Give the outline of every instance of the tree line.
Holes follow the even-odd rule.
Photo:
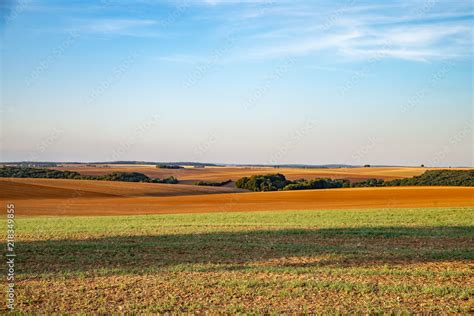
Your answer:
[[[301,190],[338,188],[361,187],[407,186],[474,186],[474,170],[428,170],[421,175],[410,178],[385,181],[382,179],[369,179],[357,182],[351,182],[346,179],[339,179],[319,178],[310,180],[302,179],[291,181],[286,179],[284,175],[280,174],[256,175],[248,177],[244,177],[236,181],[236,187],[253,191]]]
[[[205,186],[223,186],[228,184],[232,182],[233,181],[229,179],[229,180],[224,181],[220,182],[202,181],[198,181],[193,183],[194,185]]]
[[[357,182],[351,182],[346,179],[338,179],[320,178],[308,180],[304,179],[300,179],[291,181],[281,174],[256,175],[248,177],[244,177],[236,181],[236,187],[252,191],[302,190],[359,187],[411,186],[474,186],[474,170],[428,170],[421,175],[409,178],[386,181],[382,179],[369,179]],[[109,174],[97,176],[82,175],[74,171],[65,171],[42,168],[23,167],[3,166],[0,170],[0,177],[19,178],[40,178],[63,179],[93,180],[112,181],[156,183],[176,184],[179,183],[178,179],[172,176],[163,179],[157,178],[151,178],[142,173],[134,172],[114,172]],[[231,180],[220,182],[213,182],[199,181],[194,183],[195,185],[222,186],[231,182]]]
[[[349,187],[350,181],[343,179],[314,179],[310,180],[302,179],[291,181],[286,179],[285,175],[277,173],[279,174],[257,175],[248,177],[244,177],[236,181],[236,187],[253,191],[267,191],[290,190],[320,189]]]
[[[92,180],[107,181],[137,182],[156,183],[176,184],[179,183],[178,179],[172,176],[164,179],[156,178],[151,178],[142,173],[134,172],[114,172],[109,174],[96,176],[86,175],[81,175],[80,173],[72,171],[65,171],[42,168],[19,167],[3,166],[0,170],[0,177],[19,178],[39,178],[62,179]]]

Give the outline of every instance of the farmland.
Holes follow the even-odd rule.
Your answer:
[[[419,175],[431,168],[407,167],[387,167],[365,168],[284,168],[262,167],[215,167],[197,168],[165,169],[157,168],[153,165],[98,165],[92,166],[77,164],[67,164],[53,168],[57,170],[78,172],[85,175],[104,175],[113,172],[139,172],[153,178],[165,178],[170,176],[174,176],[184,183],[192,183],[198,181],[223,181],[231,179],[235,181],[242,177],[247,176],[271,173],[280,173],[285,175],[288,179],[293,180],[303,178],[313,178],[322,177],[338,179],[342,178],[357,181],[373,178],[378,178],[386,180],[404,178]]]
[[[384,208],[474,206],[474,188],[460,187],[409,187],[363,188],[293,191],[228,193],[234,190],[230,188],[137,183],[101,184],[105,182],[79,180],[21,179],[0,182],[0,187],[4,187],[2,200],[6,203],[6,193],[16,198],[17,216],[48,215],[129,215],[222,212],[241,212],[264,211],[340,209]],[[71,185],[70,181],[77,182],[80,189],[65,188]],[[31,185],[24,182],[43,183],[50,185]],[[123,192],[126,187],[132,188],[127,194]],[[17,189],[16,185],[26,185]],[[119,189],[113,191],[110,187]]]
[[[16,225],[16,311],[27,313],[39,311],[46,313],[114,313],[118,312],[161,313],[286,313],[415,312],[466,313],[472,311],[474,255],[474,188],[433,186],[349,188],[295,191],[251,192],[230,186],[213,186],[64,179],[1,178],[0,183],[0,203],[15,203]],[[263,170],[248,168],[157,169],[149,166],[116,166],[104,169],[104,174],[116,171],[154,173],[149,176],[164,178],[177,171],[187,180],[215,181],[249,175]],[[311,178],[317,173],[343,178],[353,175],[359,179],[370,177],[402,178],[423,172],[420,168],[344,168],[338,169],[278,169],[289,176]],[[5,226],[4,216],[0,224]]]
[[[47,215],[131,215],[218,212],[233,212],[339,209],[388,208],[429,207],[455,207],[474,206],[474,187],[394,187],[350,188],[323,190],[288,191],[268,192],[251,192],[235,188],[231,185],[219,187],[177,184],[135,183],[128,182],[63,179],[0,178],[0,200],[6,202],[14,200],[18,209],[18,216]],[[380,168],[362,168],[349,171],[353,173],[359,172],[359,177],[370,175],[366,169],[371,169],[371,175],[401,174],[407,170]],[[199,170],[203,179],[214,174],[214,168],[204,168]],[[320,169],[291,169],[291,172],[308,172],[307,176]],[[126,170],[133,172],[142,171],[142,165],[135,169],[128,165]],[[328,172],[332,174],[337,171],[344,174],[344,170],[323,170],[318,172]],[[242,167],[239,173],[247,175],[248,169]],[[193,169],[175,169],[184,170],[193,171]],[[235,172],[234,168],[230,168],[231,172]],[[166,170],[154,168],[153,170]]]
[[[236,0],[132,1],[0,0],[1,61],[0,150],[0,224],[3,228],[0,315],[474,315],[474,232],[473,1],[428,0],[344,1],[316,0]]]
[[[187,185],[154,184],[148,183],[135,183],[104,181],[75,180],[57,179],[46,179],[0,178],[0,198],[31,199],[37,198],[44,199],[83,197],[95,196],[98,197],[119,197],[170,196],[193,195],[223,193],[242,192],[240,189],[223,187],[210,187]]]
[[[69,217],[22,217],[17,220],[17,310],[23,312],[41,311],[45,313],[60,312],[193,312],[220,311],[229,313],[376,312],[468,312],[472,306],[473,258],[473,207],[461,208],[442,208],[346,210],[158,215],[141,216]]]

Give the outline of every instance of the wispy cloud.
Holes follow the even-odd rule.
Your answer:
[[[159,62],[160,61],[183,64],[195,64],[208,62],[209,58],[207,58],[204,56],[199,56],[188,54],[174,54],[172,55],[159,56],[156,58]]]
[[[252,58],[260,58],[283,57],[289,55],[297,56],[309,54],[314,52],[333,47],[341,46],[351,40],[356,39],[361,37],[361,33],[356,31],[325,36],[312,36],[300,39],[298,39],[278,45],[279,44],[274,44],[267,46],[259,47],[249,52],[248,56]]]
[[[283,58],[289,56],[298,56],[315,54],[321,51],[326,51],[350,59],[362,59],[377,53],[387,58],[392,58],[415,61],[426,61],[437,59],[465,57],[472,55],[472,16],[453,6],[450,11],[438,12],[430,12],[436,8],[416,11],[416,7],[407,8],[407,2],[400,2],[398,10],[387,10],[386,5],[354,6],[338,8],[321,13],[319,17],[312,11],[306,9],[307,14],[312,14],[311,18],[306,19],[301,17],[297,20],[283,16],[273,26],[262,32],[257,32],[252,36],[257,40],[247,45],[248,49],[241,50],[241,55],[250,58]],[[266,14],[283,14],[283,12],[275,9],[266,11]],[[293,15],[295,10],[289,10]],[[266,19],[263,23],[270,23]],[[320,25],[327,25],[323,29]],[[398,11],[404,14],[397,15]]]
[[[347,0],[340,2],[326,0],[316,1],[288,0],[182,0],[178,1],[164,0],[160,1],[142,0],[136,4],[138,12],[148,12],[148,8],[154,7],[154,14],[131,15],[124,11],[112,18],[103,15],[109,7],[116,9],[130,8],[132,2],[126,1],[104,1],[109,6],[89,5],[89,9],[96,13],[91,17],[71,21],[75,29],[91,34],[141,37],[172,36],[193,33],[197,31],[190,26],[204,32],[197,34],[205,41],[219,40],[219,32],[226,33],[229,28],[236,34],[240,42],[223,60],[228,61],[235,61],[315,55],[325,53],[340,57],[344,60],[363,59],[373,54],[381,54],[386,58],[392,58],[415,61],[426,61],[448,58],[462,58],[472,55],[473,20],[472,5],[469,1],[425,0],[390,0],[372,3]],[[206,60],[205,52],[200,49],[199,55],[177,49],[159,58],[164,61],[188,63]],[[214,27],[204,30],[195,25],[196,21]],[[77,4],[68,6],[67,10],[79,9]],[[184,8],[177,10],[171,8],[184,3]],[[187,20],[174,29],[180,19]]]
[[[83,20],[78,22],[80,31],[88,33],[109,34],[123,35],[134,36],[148,36],[156,34],[153,30],[149,28],[157,23],[155,20],[147,19],[120,19],[102,18],[93,19]]]

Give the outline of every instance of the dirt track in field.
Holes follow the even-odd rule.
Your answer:
[[[59,195],[55,198],[37,198],[40,193],[30,192],[31,198],[24,196],[8,200],[16,203],[17,216],[44,215],[112,215],[163,214],[182,213],[225,212],[275,211],[282,210],[358,209],[379,208],[452,207],[474,206],[474,188],[460,187],[386,187],[384,188],[361,188],[270,192],[255,192],[172,196],[138,197],[103,197],[75,196],[65,199],[63,195]],[[55,193],[56,188],[51,188]]]
[[[291,180],[303,178],[307,179],[320,177],[327,178],[342,178],[354,181],[359,181],[371,178],[377,178],[387,180],[417,176],[430,169],[414,167],[385,167],[363,168],[272,168],[254,167],[256,168],[245,167],[217,167],[195,168],[171,169],[159,169],[152,165],[110,165],[107,168],[98,166],[94,167],[83,165],[75,165],[71,164],[53,169],[75,171],[85,175],[102,175],[114,172],[140,172],[154,178],[162,178],[174,176],[184,183],[190,183],[201,180],[208,181],[225,181],[230,179],[234,181],[245,176],[274,173],[281,173]]]

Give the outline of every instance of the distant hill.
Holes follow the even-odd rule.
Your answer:
[[[122,161],[109,161],[87,162],[83,162],[59,161],[55,162],[49,161],[22,161],[0,162],[0,165],[12,165],[34,167],[53,167],[60,164],[73,164],[84,165],[88,164],[103,165],[115,165],[119,164],[138,165],[157,165],[180,166],[187,165],[185,166],[207,167],[213,167],[217,166],[222,167],[254,167],[284,168],[317,169],[349,168],[360,168],[366,166],[366,165],[334,164],[319,164],[321,165],[313,164],[249,164],[227,163],[211,163],[203,162],[181,161],[174,162],[154,161],[143,161],[126,160]],[[370,168],[392,167],[407,168],[420,167],[418,166],[383,165],[367,165]],[[470,168],[472,167],[457,166],[454,168]],[[428,169],[431,166],[427,166]]]

